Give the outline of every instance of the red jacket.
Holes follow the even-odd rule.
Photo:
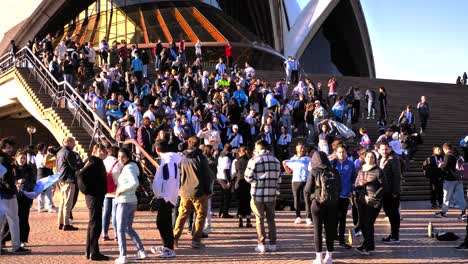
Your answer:
[[[225,47],[226,58],[227,57],[232,57],[232,46],[229,45]]]

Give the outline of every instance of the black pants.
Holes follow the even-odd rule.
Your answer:
[[[296,213],[296,217],[300,217],[301,216],[300,211],[301,207],[300,205],[301,197],[302,195],[305,204],[306,214],[306,218],[312,218],[312,216],[310,210],[310,193],[304,189],[305,185],[305,182],[292,182],[292,189],[294,200],[294,206]]]
[[[323,225],[325,228],[325,232],[327,251],[332,252],[334,249],[334,240],[336,236],[337,224],[337,216],[336,212],[337,210],[336,206],[321,206],[316,199],[311,201],[311,209],[314,227],[314,238],[315,248],[317,253],[322,252],[322,232]]]
[[[295,84],[297,84],[299,80],[299,71],[297,70],[292,70],[291,75],[291,82]]]
[[[229,212],[232,196],[231,185],[229,188],[223,189],[222,190],[223,198],[220,209],[220,214],[228,214]],[[228,182],[226,181],[225,181],[226,183]]]
[[[421,114],[419,115],[420,119],[422,132],[424,132],[426,130],[428,119],[428,115]]]
[[[344,242],[344,236],[346,228],[346,218],[349,205],[349,198],[341,198],[340,196],[338,203],[338,207],[337,211],[338,221],[339,228],[338,237],[339,242]]]
[[[170,202],[167,202],[163,199],[159,199],[158,204],[159,202],[159,207],[156,222],[164,247],[174,250],[174,238],[172,220],[172,211],[174,207]]]
[[[19,226],[20,236],[20,242],[25,243],[27,243],[29,238],[30,228],[29,221],[29,217],[30,209],[33,201],[22,194],[17,195],[18,207]]]
[[[353,105],[353,112],[352,121],[354,122],[358,122],[360,115],[360,100],[354,100]]]
[[[368,249],[372,249],[375,248],[374,235],[374,226],[376,219],[379,214],[381,208],[380,206],[376,208],[365,203],[359,203],[358,206],[362,234],[364,239],[363,246]]]
[[[435,179],[431,179],[430,182],[430,194],[431,204],[433,205],[437,205],[437,203],[441,206],[443,202],[443,181],[441,180]]]
[[[383,208],[386,215],[389,219],[391,227],[391,234],[392,238],[397,239],[399,239],[400,219],[399,207],[400,203],[400,195],[397,195],[397,197],[392,197],[394,196],[390,193],[384,193],[383,198]]]
[[[102,228],[102,211],[104,196],[100,196],[96,197],[97,196],[86,195],[85,198],[87,207],[89,211],[89,219],[87,232],[86,247],[86,254],[90,256],[96,254],[100,254],[99,246],[98,244],[99,238],[101,234]]]
[[[468,244],[468,224],[467,222],[466,229],[466,233],[464,241],[465,244]]]
[[[336,100],[337,96],[336,94],[330,94],[332,95],[328,95],[327,100],[327,106],[330,110],[332,108]]]
[[[237,213],[239,217],[246,217],[251,215],[251,209],[250,205],[251,195],[250,193],[251,185],[243,179],[242,179],[240,180],[239,181],[239,185],[237,190],[239,202],[238,206],[238,210]]]

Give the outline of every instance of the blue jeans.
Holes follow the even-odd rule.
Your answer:
[[[445,180],[443,184],[443,201],[442,210],[445,214],[448,211],[449,207],[450,201],[455,201],[458,206],[459,204],[459,206],[461,210],[465,210],[466,206],[463,188],[463,183],[459,181],[447,181]]]
[[[105,197],[104,202],[103,208],[102,225],[102,232],[105,237],[106,235],[107,237],[110,223],[111,219],[112,220],[112,224],[114,231],[115,237],[117,237],[116,222],[116,209],[117,205],[114,201],[114,197]]]
[[[144,250],[144,248],[140,238],[133,228],[132,226],[134,218],[135,211],[137,207],[137,203],[118,203],[116,211],[118,243],[119,247],[120,256],[127,256],[126,242],[126,238],[125,234],[127,233],[136,245],[138,251]]]

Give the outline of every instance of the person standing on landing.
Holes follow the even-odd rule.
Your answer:
[[[306,152],[303,143],[298,143],[296,147],[296,155],[291,158],[291,159],[283,161],[283,165],[287,173],[292,171],[293,176],[292,179],[292,190],[294,198],[294,207],[296,211],[296,218],[294,222],[296,224],[301,223],[300,204],[301,197],[302,195],[305,204],[306,214],[306,224],[311,226],[312,222],[312,216],[310,210],[310,193],[304,188],[308,177],[310,173],[309,169],[310,157],[306,156]]]
[[[347,156],[347,146],[343,144],[337,144],[336,151],[337,159],[331,161],[331,166],[339,171],[341,179],[341,191],[339,195],[338,210],[338,221],[339,226],[338,239],[340,245],[346,249],[350,249],[352,246],[346,243],[345,242],[344,236],[346,228],[346,218],[349,205],[350,201],[350,197],[353,189],[353,184],[356,178],[356,171],[353,163]]]
[[[180,181],[180,171],[177,165],[181,162],[181,157],[178,153],[170,152],[169,142],[165,139],[156,141],[155,148],[157,153],[161,158],[161,162],[159,168],[157,169],[153,183],[153,190],[154,194],[157,199],[158,211],[156,222],[163,243],[163,247],[152,247],[151,250],[154,254],[158,254],[162,258],[171,258],[176,256],[174,250],[174,234],[172,228],[172,210],[177,204]]]
[[[256,218],[256,228],[258,240],[257,246],[255,249],[256,252],[263,253],[267,251],[276,251],[276,244],[277,236],[275,218],[275,209],[278,186],[278,181],[281,171],[281,165],[277,158],[272,155],[267,149],[269,144],[264,140],[258,140],[255,144],[255,156],[249,160],[244,175],[246,181],[251,184],[251,192],[252,197],[250,205],[253,212]],[[265,214],[267,219],[269,234],[269,244],[268,249],[265,245],[266,237],[264,223]]]
[[[316,252],[316,257],[312,264],[333,264],[332,253],[334,250],[334,241],[336,237],[337,225],[337,216],[339,196],[341,189],[341,180],[339,172],[331,166],[327,156],[324,152],[317,151],[312,154],[311,163],[312,170],[310,175],[307,180],[305,188],[311,192],[311,209],[314,226],[314,241]],[[326,245],[327,249],[325,258],[322,257],[322,243],[323,225],[325,228]]]
[[[107,152],[104,146],[100,144],[93,146],[92,154],[83,169],[79,171],[77,184],[80,191],[85,195],[86,205],[89,211],[89,219],[86,243],[86,258],[96,261],[104,261],[109,260],[109,257],[100,253],[98,242],[102,229],[102,212],[104,197],[107,192],[107,188],[106,169],[103,160],[107,157]]]
[[[384,140],[379,143],[378,152],[381,155],[377,162],[378,165],[383,172],[384,178],[384,189],[382,205],[385,213],[389,219],[391,227],[391,234],[387,237],[381,240],[386,244],[400,244],[399,236],[400,222],[400,214],[399,209],[400,203],[401,181],[402,177],[401,172],[401,164],[399,159],[389,146],[387,141]]]

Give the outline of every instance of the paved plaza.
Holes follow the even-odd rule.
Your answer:
[[[237,219],[227,219],[213,218],[214,222],[213,233],[204,241],[207,245],[206,249],[200,250],[190,249],[190,235],[183,235],[180,240],[176,259],[162,260],[149,253],[150,258],[143,260],[131,260],[131,263],[284,263],[311,263],[315,256],[313,244],[313,228],[304,224],[293,225],[294,212],[277,211],[278,252],[259,254],[254,252],[256,241],[255,229],[237,228]],[[453,242],[439,242],[427,238],[427,227],[428,221],[432,221],[435,229],[452,231],[464,238],[465,232],[465,224],[459,221],[456,217],[460,211],[450,210],[448,219],[433,218],[434,210],[426,209],[429,202],[404,202],[402,206],[403,218],[401,229],[401,245],[385,245],[378,241],[389,233],[389,225],[382,212],[376,223],[376,251],[369,256],[364,257],[354,250],[346,250],[338,247],[334,255],[335,263],[468,263],[468,252],[458,252],[454,248],[461,240]],[[30,218],[31,230],[29,247],[33,253],[22,255],[14,255],[6,254],[0,256],[0,263],[26,263],[30,264],[51,263],[67,264],[72,263],[88,263],[84,256],[84,248],[87,223],[87,212],[81,200],[74,212],[75,220],[74,225],[81,228],[77,231],[64,232],[57,229],[56,214],[31,212]],[[154,212],[137,212],[135,228],[142,238],[145,247],[148,253],[151,245],[160,245],[159,234],[156,229]],[[100,242],[101,251],[113,259],[118,256],[118,247],[114,241]],[[135,254],[135,248],[132,242],[128,240],[128,248],[131,255]],[[360,245],[359,238],[355,238],[353,246]],[[351,226],[351,217],[348,215],[348,225]],[[114,237],[112,231],[109,236]],[[114,263],[110,261],[105,263]]]

